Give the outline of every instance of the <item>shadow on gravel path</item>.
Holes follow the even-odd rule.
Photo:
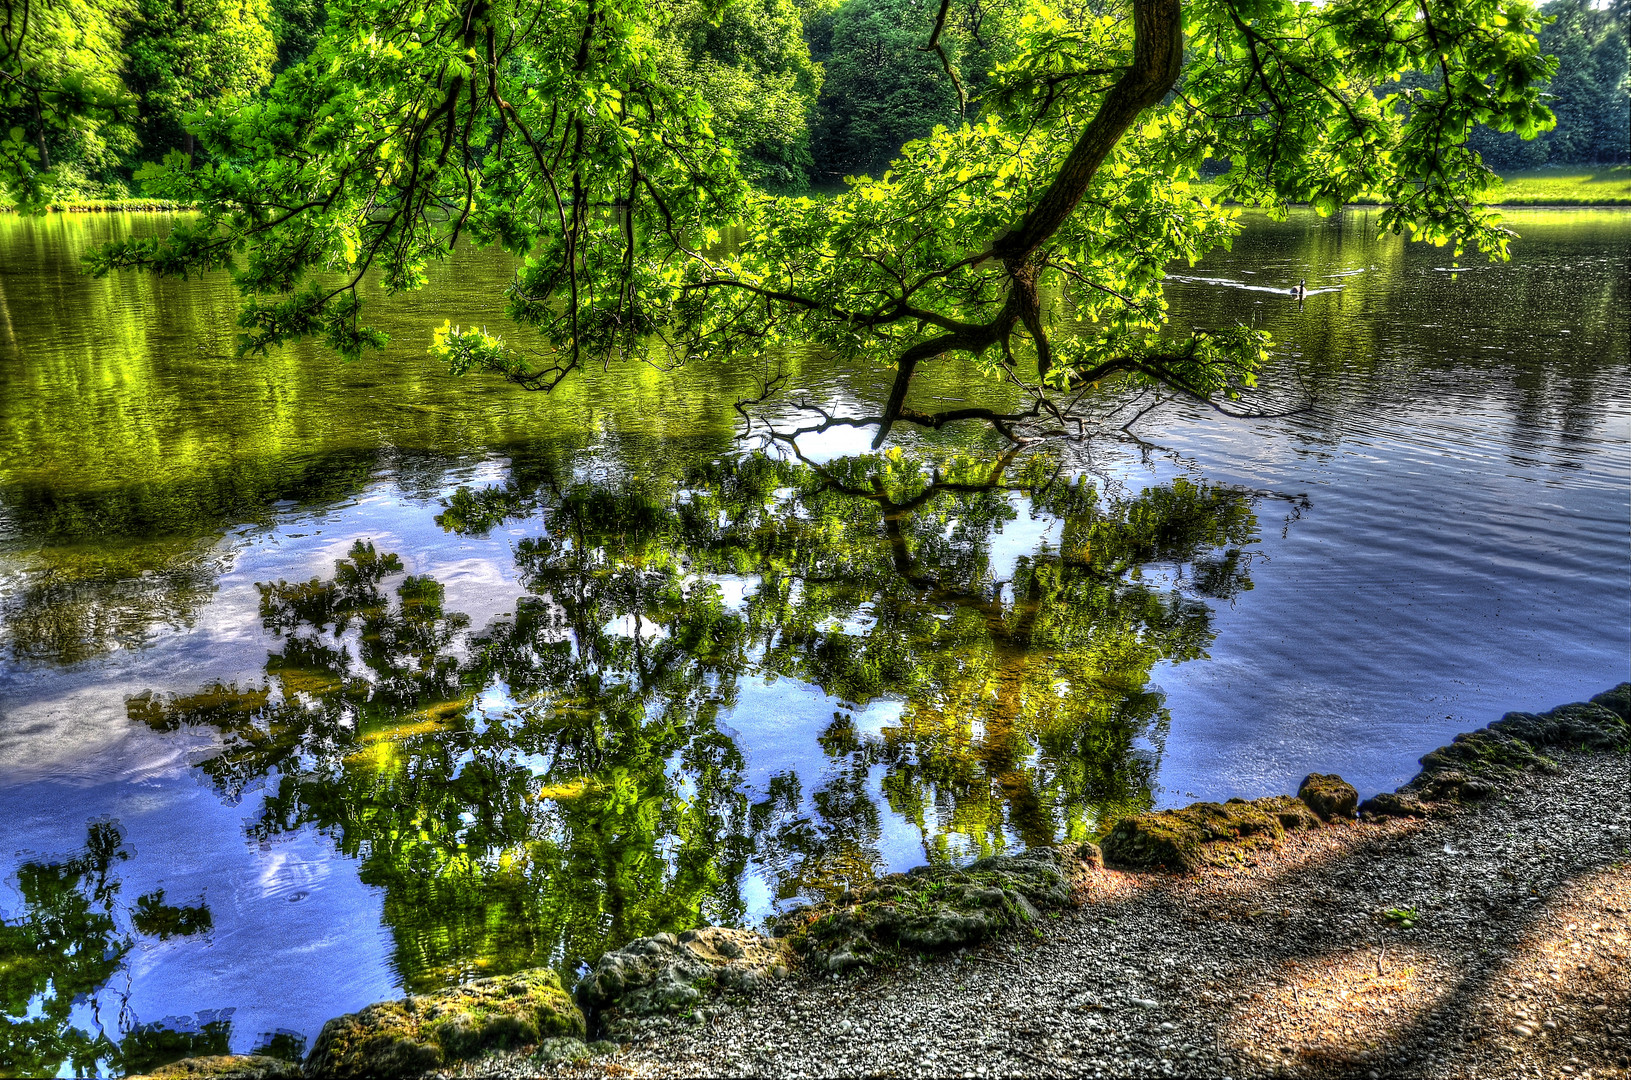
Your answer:
[[[1570,792],[1565,777],[1514,803],[1472,809],[1450,818],[1396,826],[1321,854],[1287,852],[1286,866],[1234,896],[1228,878],[1169,883],[1145,901],[1201,937],[1189,946],[1202,954],[1235,954],[1210,983],[1247,989],[1220,1016],[1207,998],[1172,987],[1191,999],[1196,1019],[1208,1018],[1218,1067],[1233,1063],[1246,1073],[1365,1078],[1375,1075],[1510,1076],[1520,1072],[1610,1075],[1624,1069],[1631,1001],[1626,959],[1631,928],[1631,875],[1624,842],[1631,837],[1631,779],[1609,780],[1608,790]]]

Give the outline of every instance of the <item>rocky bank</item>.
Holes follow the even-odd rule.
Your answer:
[[[527,972],[374,1007],[329,1022],[301,1069],[306,1076],[533,1075],[1390,1076],[1628,1075],[1631,1034],[1631,724],[1631,683],[1542,715],[1513,713],[1422,758],[1422,772],[1399,790],[1364,801],[1339,776],[1309,776],[1297,795],[1194,805],[1121,820],[1096,844],[1080,844],[895,875],[778,920],[767,935],[715,926],[639,940],[604,956],[569,998],[550,972]],[[177,1063],[155,1076],[281,1076],[268,1059],[226,1058]]]

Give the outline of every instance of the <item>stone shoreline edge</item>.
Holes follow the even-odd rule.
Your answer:
[[[1137,872],[1185,873],[1244,860],[1252,849],[1277,844],[1289,831],[1341,827],[1358,820],[1437,816],[1497,796],[1530,772],[1555,773],[1562,767],[1549,751],[1627,752],[1631,750],[1631,681],[1582,702],[1563,705],[1542,714],[1513,712],[1422,757],[1422,771],[1400,788],[1359,802],[1354,788],[1335,775],[1311,774],[1296,795],[1200,804],[1123,818],[1097,843],[1083,842],[988,858],[961,868],[925,866],[890,875],[827,901],[773,919],[769,933],[713,926],[640,938],[604,955],[569,996],[554,969],[536,969],[476,981],[436,993],[375,1004],[327,1022],[302,1064],[256,1055],[183,1059],[147,1074],[155,1078],[408,1078],[497,1051],[528,1047],[540,1065],[612,1053],[620,1042],[705,1018],[716,1003],[743,999],[770,980],[867,970],[919,953],[943,953],[1035,927],[1043,911],[1071,905],[1074,880],[1083,869],[1107,865]]]

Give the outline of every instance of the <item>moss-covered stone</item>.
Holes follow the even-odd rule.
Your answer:
[[[1446,770],[1457,770],[1468,776],[1482,776],[1494,779],[1506,779],[1530,770],[1553,771],[1558,767],[1555,760],[1537,752],[1530,742],[1497,731],[1492,728],[1456,735],[1450,744],[1432,751],[1420,759],[1424,777]]]
[[[1544,714],[1509,713],[1486,729],[1538,748],[1604,750],[1631,747],[1631,724],[1614,709],[1595,700],[1587,703],[1573,703],[1557,707]],[[1620,688],[1598,697],[1625,707],[1619,697]]]
[[[1058,849],[1037,849],[1013,856],[991,857],[961,868],[927,866],[887,876],[838,900],[794,912],[777,921],[777,932],[785,934],[811,967],[834,972],[871,965],[899,950],[938,953],[986,941],[1010,929],[1027,925],[1039,918],[1039,910],[1067,905],[1071,892],[1069,873],[1080,852],[1090,861],[1099,855],[1096,845]]]
[[[1218,864],[1239,850],[1278,843],[1288,829],[1318,828],[1324,823],[1302,801],[1285,795],[1250,801],[1232,799],[1225,803],[1201,802],[1179,809],[1152,812],[1119,821],[1102,842],[1103,855],[1108,864],[1137,869],[1163,869],[1187,873],[1209,864]]]
[[[1288,832],[1324,827],[1325,821],[1302,799],[1287,795],[1282,795],[1255,800],[1253,805],[1276,819],[1284,830]]]
[[[387,1078],[415,1076],[440,1066],[445,1060],[440,1046],[422,1030],[412,998],[404,1000],[378,1003],[328,1021],[321,1030],[307,1059],[306,1070],[317,1077],[358,1077],[377,1076]]]
[[[1485,729],[1457,735],[1449,745],[1437,749],[1419,759],[1423,770],[1397,793],[1410,796],[1422,804],[1468,802],[1485,798],[1521,774],[1532,771],[1552,773],[1559,767],[1554,759],[1537,751],[1531,742],[1498,728],[1505,720]],[[1428,812],[1429,806],[1410,804],[1406,813],[1383,808],[1382,803],[1370,806],[1372,816],[1419,816]],[[1529,714],[1508,714],[1508,720]]]
[[[1367,819],[1428,816],[1436,807],[1484,800],[1526,772],[1556,773],[1560,763],[1543,750],[1594,750],[1631,749],[1631,683],[1624,683],[1586,702],[1562,705],[1542,714],[1514,712],[1480,730],[1456,735],[1452,742],[1421,757],[1422,771],[1396,792],[1379,794],[1359,806],[1360,815]]]
[[[1416,795],[1406,792],[1384,792],[1366,800],[1358,808],[1362,819],[1371,821],[1389,818],[1418,818],[1428,816],[1429,810]]]
[[[298,1065],[272,1057],[260,1055],[212,1055],[184,1059],[164,1066],[142,1076],[132,1077],[128,1080],[295,1080],[302,1075]]]
[[[1631,722],[1631,682],[1626,682],[1591,698],[1590,703],[1606,708],[1627,722]]]
[[[422,1027],[433,1035],[448,1060],[466,1058],[487,1050],[533,1044],[548,1038],[573,1037],[581,1039],[586,1033],[585,1017],[563,991],[557,974],[551,969],[536,969],[509,976],[478,980],[417,1001],[423,1002]]]
[[[1472,802],[1479,801],[1494,793],[1496,788],[1490,781],[1476,777],[1470,777],[1457,769],[1445,769],[1434,773],[1424,774],[1411,785],[1410,793],[1417,795],[1423,802]]]
[[[716,991],[750,992],[766,981],[786,974],[790,960],[787,942],[746,930],[721,927],[703,927],[675,935],[661,933],[637,940],[602,956],[575,989],[578,1001],[603,1032],[619,1032],[628,1020],[686,1013],[702,1004],[705,998]]]
[[[1099,845],[1089,842],[1080,842],[1069,854],[1077,864],[1086,868],[1102,868],[1104,864],[1102,849]]]
[[[306,1072],[318,1077],[405,1077],[418,1075],[451,1061],[471,1057],[489,1050],[525,1045],[559,1037],[583,1038],[586,1033],[584,1017],[561,988],[557,974],[545,968],[477,981],[433,994],[376,1004],[326,1023],[306,1061]]]
[[[1315,774],[1306,776],[1299,788],[1297,797],[1325,821],[1353,821],[1357,810],[1358,796],[1356,789],[1336,774]]]

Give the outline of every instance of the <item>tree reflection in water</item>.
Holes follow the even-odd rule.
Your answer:
[[[1208,598],[1228,598],[1251,587],[1243,546],[1256,536],[1250,497],[1181,480],[1128,497],[1101,497],[1089,483],[1056,481],[1050,462],[949,458],[932,467],[895,451],[817,466],[756,455],[695,468],[672,483],[646,477],[590,482],[561,467],[497,489],[457,491],[438,520],[448,530],[478,534],[504,521],[541,518],[543,530],[514,549],[528,597],[479,632],[444,606],[444,587],[360,540],[328,580],[260,585],[262,620],[282,640],[261,686],[215,685],[193,695],[144,694],[129,701],[130,716],[160,730],[207,724],[224,735],[223,751],[200,766],[228,799],[263,781],[270,789],[253,830],[264,839],[315,823],[362,863],[362,880],[382,887],[401,972],[414,990],[541,962],[571,968],[636,935],[749,918],[743,882],[757,874],[779,900],[815,895],[880,873],[884,814],[915,824],[928,860],[949,859],[1093,833],[1104,820],[1145,807],[1169,718],[1149,680],[1154,664],[1201,657],[1212,636]],[[756,789],[728,722],[746,682],[780,679],[816,687],[837,706],[801,769],[776,773]],[[1012,565],[992,557],[992,537],[1025,512],[1054,529]],[[875,703],[894,703],[882,727],[857,724]]]
[[[227,1052],[233,1009],[207,1012],[195,1018],[168,1017],[157,1023],[138,1025],[122,998],[104,993],[124,964],[137,935],[159,940],[206,932],[213,921],[207,905],[167,905],[163,889],[142,896],[128,909],[120,900],[121,884],[113,870],[132,855],[118,821],[103,819],[90,822],[83,849],[58,861],[28,860],[18,868],[14,880],[21,907],[15,917],[0,918],[0,1076],[54,1076],[66,1069],[79,1076],[143,1072],[183,1057]]]

